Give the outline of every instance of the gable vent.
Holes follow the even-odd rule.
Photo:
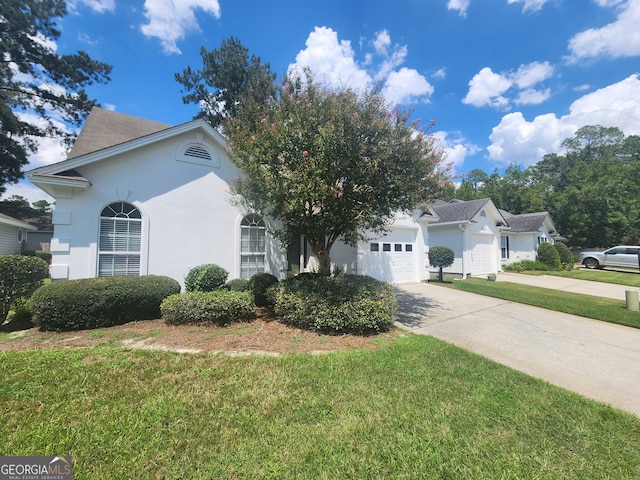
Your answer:
[[[199,159],[211,161],[212,160],[211,156],[206,148],[198,145],[191,145],[185,150],[184,155],[186,157],[196,158]]]

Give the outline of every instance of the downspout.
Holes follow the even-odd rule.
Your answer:
[[[458,225],[462,233],[463,237],[462,248],[462,253],[461,257],[462,265],[462,278],[464,281],[467,277],[466,264],[465,260],[465,256],[467,249],[467,243],[468,245],[466,234],[466,228],[465,228],[467,224],[460,224]]]

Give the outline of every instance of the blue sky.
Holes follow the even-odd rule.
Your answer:
[[[640,0],[394,0],[328,0],[313,3],[278,0],[68,0],[69,14],[58,21],[63,33],[54,48],[61,54],[84,50],[96,59],[113,65],[112,82],[88,89],[104,108],[174,125],[188,121],[197,113],[197,105],[183,105],[180,87],[173,75],[188,66],[201,68],[200,47],[218,49],[223,39],[233,35],[282,77],[292,66],[310,66],[317,78],[335,86],[346,85],[356,88],[380,81],[388,100],[413,110],[413,118],[438,121],[432,131],[442,143],[456,175],[478,168],[490,173],[515,163],[525,166],[538,162],[545,153],[561,152],[561,142],[584,125],[618,126],[626,135],[640,135]],[[40,153],[31,158],[30,169],[64,159],[64,151],[53,142],[43,140]],[[47,196],[26,182],[7,188],[4,198],[18,193],[33,201]]]

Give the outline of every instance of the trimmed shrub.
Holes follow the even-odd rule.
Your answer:
[[[545,264],[552,270],[556,270],[560,268],[560,257],[556,249],[552,244],[545,242],[538,245],[537,254],[536,260]]]
[[[452,265],[455,259],[455,255],[454,251],[450,248],[445,246],[435,246],[429,249],[428,256],[430,265],[438,268],[439,280],[441,283],[443,280],[443,269]]]
[[[43,260],[37,257],[18,255],[4,255],[0,257],[0,325],[5,321],[11,309],[21,307],[29,298],[43,283],[49,274],[49,265]]]
[[[575,263],[576,259],[575,258],[568,247],[564,243],[560,242],[555,242],[557,243],[552,244],[558,253],[561,265],[564,267],[572,267]]]
[[[221,288],[230,291],[250,291],[251,289],[249,285],[249,280],[242,278],[236,278],[238,279],[233,279],[226,282]]]
[[[106,327],[133,321],[160,318],[160,304],[164,298],[180,292],[180,286],[177,281],[168,277],[148,275],[137,277],[131,276],[95,278],[55,282],[40,288],[33,295],[30,303],[33,323],[44,330],[64,330],[87,329]]]
[[[272,305],[273,303],[266,294],[267,290],[272,286],[278,283],[280,281],[274,276],[267,273],[260,273],[252,276],[249,280],[249,289],[253,292],[255,304],[258,306],[263,306]]]
[[[545,264],[541,262],[528,260],[523,261],[514,263],[506,265],[503,267],[505,271],[509,271],[520,272],[528,270],[547,271],[549,270],[549,267]]]
[[[196,291],[206,292],[215,290],[222,286],[226,282],[229,272],[215,264],[205,264],[192,268],[185,277],[185,288],[187,292]]]
[[[51,252],[49,252],[41,250],[26,250],[22,252],[22,255],[29,256],[34,256],[40,258],[44,260],[49,264],[51,264],[52,255]]]
[[[391,285],[369,277],[349,274],[336,277],[325,276],[296,278],[283,281],[270,289],[275,301],[275,311],[281,322],[298,328],[326,333],[343,333],[370,334],[388,330],[392,324],[397,308],[397,301]]]
[[[211,323],[222,325],[233,322],[250,320],[255,317],[255,307],[251,293],[247,291],[243,292],[220,290],[208,292],[188,292],[166,298],[161,305],[161,311],[162,317],[168,325],[196,324]]]

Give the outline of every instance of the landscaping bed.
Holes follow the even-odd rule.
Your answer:
[[[134,348],[179,351],[191,353],[208,352],[222,352],[235,355],[256,354],[318,353],[349,349],[376,349],[382,343],[389,341],[401,333],[395,329],[373,336],[343,335],[325,335],[288,326],[276,321],[271,308],[257,308],[258,317],[249,322],[241,322],[226,326],[204,325],[191,325],[169,326],[161,319],[130,322],[125,324],[106,328],[60,332],[42,331],[28,324],[17,325],[8,323],[0,327],[0,350],[16,350],[85,347],[92,347],[104,345]]]

